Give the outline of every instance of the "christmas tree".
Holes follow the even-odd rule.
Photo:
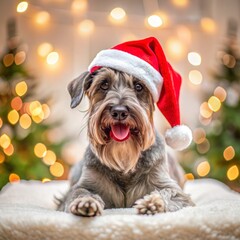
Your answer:
[[[227,38],[223,50],[218,52],[219,69],[213,76],[215,80],[214,89],[211,93],[201,105],[200,108],[200,121],[202,125],[194,130],[194,142],[191,150],[184,154],[183,166],[188,173],[187,178],[212,177],[226,183],[231,187],[239,191],[240,189],[240,180],[239,176],[240,164],[240,103],[239,99],[240,91],[240,54],[237,42],[237,24],[235,21],[231,20],[228,25],[228,29]]]
[[[37,85],[37,81],[29,73],[25,65],[27,54],[26,45],[22,43],[16,32],[16,24],[13,18],[8,23],[8,33],[7,48],[0,60],[0,151],[0,189],[8,182],[16,182],[22,179],[35,179],[45,181],[49,181],[50,179],[62,177],[67,174],[67,168],[61,159],[60,153],[63,142],[58,143],[54,143],[49,136],[51,131],[57,125],[46,123],[46,119],[49,117],[50,111],[47,98],[38,101],[34,96]]]

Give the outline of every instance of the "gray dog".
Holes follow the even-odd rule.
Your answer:
[[[183,173],[177,162],[167,156],[164,138],[157,133],[153,124],[154,100],[152,92],[148,85],[134,74],[130,74],[120,70],[110,64],[110,66],[102,66],[93,71],[87,71],[69,84],[68,89],[71,96],[71,108],[77,107],[85,93],[90,101],[88,124],[88,132],[90,143],[82,160],[73,167],[72,172],[70,189],[57,206],[59,210],[83,216],[96,216],[101,214],[104,208],[118,208],[135,207],[139,214],[152,214],[170,211],[176,211],[184,207],[194,205],[189,196],[184,193],[181,188],[183,184]]]

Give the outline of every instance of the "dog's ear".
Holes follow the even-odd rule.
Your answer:
[[[87,71],[83,73],[78,77],[72,81],[68,84],[68,90],[71,97],[71,108],[74,108],[79,105],[83,97],[85,91],[90,87],[92,79],[91,78],[91,73]]]

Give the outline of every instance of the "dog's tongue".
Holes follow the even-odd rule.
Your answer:
[[[115,124],[117,125],[112,125],[111,128],[110,136],[115,140],[121,142],[119,141],[123,141],[127,140],[130,134],[129,131],[130,130],[129,126],[127,126],[123,124]]]

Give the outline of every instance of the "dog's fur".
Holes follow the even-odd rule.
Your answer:
[[[72,170],[71,183],[71,188],[61,201],[57,209],[83,216],[93,216],[101,214],[104,208],[118,208],[131,207],[135,206],[140,214],[153,214],[158,212],[171,211],[175,211],[186,206],[193,206],[191,199],[182,190],[179,185],[183,184],[183,175],[177,163],[172,159],[167,158],[164,139],[154,130],[153,119],[154,103],[150,92],[142,82],[131,75],[109,68],[101,68],[93,73],[85,72],[81,76],[70,83],[68,89],[72,99],[71,108],[76,107],[81,101],[84,94],[87,95],[90,101],[88,125],[88,131],[90,143],[85,153],[83,160],[74,166]],[[113,140],[110,135],[111,126],[120,122],[130,127],[130,136],[127,140],[120,142]],[[116,106],[123,106],[127,111],[126,116],[122,119],[115,119],[111,113],[111,109]]]

